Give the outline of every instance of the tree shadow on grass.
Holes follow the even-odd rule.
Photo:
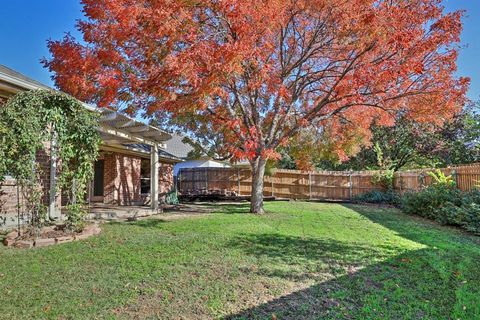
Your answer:
[[[214,212],[226,214],[244,214],[249,213],[250,208],[248,203],[244,202],[246,203],[216,203],[211,205],[214,210]]]
[[[226,203],[222,202],[186,202],[174,207],[164,209],[164,213],[180,213],[184,211],[190,212],[195,211],[206,213],[213,213],[236,214],[249,213],[249,203],[247,202]]]
[[[314,283],[305,289],[289,292],[266,303],[249,307],[238,313],[229,315],[223,319],[272,319],[274,313],[276,319],[471,319],[480,319],[480,270],[477,264],[480,259],[480,251],[473,237],[421,220],[413,219],[398,212],[355,205],[346,205],[346,207],[395,232],[399,236],[426,245],[426,248],[410,251],[389,245],[371,247],[366,245],[326,240],[269,234],[238,236],[230,245],[258,259],[258,270],[245,270],[262,276],[306,283],[307,279]]]
[[[327,280],[304,289],[287,294],[263,304],[249,308],[241,312],[224,317],[224,319],[271,319],[274,313],[277,319],[387,319],[446,319],[453,318],[454,313],[464,319],[477,319],[480,314],[478,310],[473,310],[474,305],[468,305],[467,310],[463,310],[463,304],[456,300],[457,288],[462,284],[456,277],[444,277],[430,264],[421,257],[430,249],[422,249],[403,254],[380,263],[368,266],[363,269]]]
[[[228,244],[229,247],[240,249],[246,254],[257,257],[260,262],[266,262],[265,265],[260,265],[257,272],[263,275],[283,278],[296,281],[300,280],[317,279],[323,280],[328,277],[354,271],[368,263],[389,258],[402,248],[389,245],[384,245],[375,247],[362,244],[348,243],[324,239],[305,237],[290,236],[278,234],[245,234],[237,237]]]
[[[123,226],[128,225],[142,227],[147,228],[151,228],[155,229],[169,222],[171,222],[170,221],[157,218],[153,219],[146,219],[131,221],[112,221],[108,223],[111,225],[118,225]]]

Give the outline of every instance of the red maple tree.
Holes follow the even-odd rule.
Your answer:
[[[83,35],[83,42],[67,35],[64,39],[47,43],[53,58],[44,60],[44,65],[54,72],[53,78],[59,88],[82,100],[132,113],[143,111],[148,115],[165,114],[181,121],[186,128],[193,130],[213,130],[221,136],[223,152],[231,154],[234,160],[249,159],[253,172],[251,213],[263,213],[263,179],[266,161],[278,156],[276,149],[303,130],[327,131],[334,138],[340,158],[348,157],[342,147],[353,136],[368,141],[370,124],[392,125],[398,112],[415,120],[440,122],[452,116],[462,106],[469,79],[455,77],[462,12],[444,13],[440,0],[179,0],[82,0],[86,19],[77,23]]]

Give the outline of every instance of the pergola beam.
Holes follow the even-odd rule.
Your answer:
[[[102,133],[115,136],[126,140],[152,145],[154,144],[154,142],[140,137],[120,129],[103,126],[97,129]]]
[[[116,127],[118,128],[126,128],[134,126],[137,122],[134,120],[129,120],[127,121],[121,125],[119,126]]]
[[[109,113],[103,113],[101,119],[100,117],[100,122],[107,122],[112,121],[116,119],[118,114],[116,112],[113,112]]]
[[[145,132],[150,130],[150,127],[145,125],[141,125],[139,126],[127,127],[123,129],[131,133],[138,133]]]
[[[146,132],[142,135],[145,137],[154,137],[162,135],[160,134],[162,133],[156,130],[152,130],[147,132]]]
[[[157,143],[164,149],[165,145],[163,142],[171,137],[169,134],[149,125],[110,109],[96,109],[101,113],[100,122],[100,132],[106,132],[112,135],[118,136],[121,138],[136,142],[143,143],[150,145]]]

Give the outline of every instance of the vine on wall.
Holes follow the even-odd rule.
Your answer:
[[[40,177],[44,173],[36,160],[39,153],[45,149],[58,158],[59,167],[57,171],[57,190],[62,190],[62,194],[67,195],[67,225],[72,228],[79,229],[83,228],[83,218],[86,214],[85,205],[85,200],[88,184],[93,176],[93,163],[97,159],[100,140],[97,130],[98,124],[98,115],[88,110],[76,99],[66,94],[50,90],[33,90],[19,93],[9,99],[5,105],[0,108],[0,180],[8,173],[13,177],[24,191],[26,199],[30,225],[35,228],[39,228],[46,219],[46,207],[42,201],[44,194]]]

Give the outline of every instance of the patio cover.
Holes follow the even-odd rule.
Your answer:
[[[151,205],[153,210],[158,210],[158,185],[159,149],[166,149],[165,141],[171,138],[171,135],[161,130],[108,108],[96,108],[85,103],[82,103],[84,107],[91,111],[100,113],[100,124],[97,130],[99,131],[103,145],[126,149],[125,144],[132,143],[142,143],[150,146],[151,170],[151,191],[152,195],[151,200]],[[55,90],[20,73],[0,64],[0,97],[8,98],[18,92],[38,89]],[[51,218],[57,218],[59,211],[56,207],[55,198],[56,172],[56,159],[52,159],[50,171],[50,193],[49,214]]]

